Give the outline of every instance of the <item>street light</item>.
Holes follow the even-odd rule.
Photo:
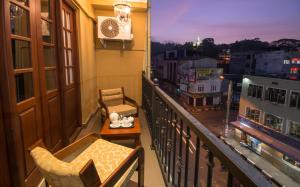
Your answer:
[[[227,99],[227,105],[226,114],[225,129],[224,136],[226,137],[228,136],[229,124],[230,108],[231,104],[232,90],[232,80],[229,80],[228,90]]]

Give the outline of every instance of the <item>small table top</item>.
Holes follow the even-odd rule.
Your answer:
[[[110,123],[110,120],[108,119],[106,119],[103,126],[100,131],[100,135],[104,137],[118,137],[139,136],[141,133],[140,123],[139,118],[134,118],[134,127],[128,128],[111,128],[109,127]]]

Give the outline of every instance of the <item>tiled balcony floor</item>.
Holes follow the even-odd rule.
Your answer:
[[[140,112],[139,116],[142,130],[141,141],[145,151],[145,177],[144,181],[145,187],[165,187],[164,183],[160,168],[154,151],[150,149],[150,146],[151,140],[149,131],[143,110],[139,110]],[[99,132],[101,128],[100,118],[97,114],[90,122],[80,133],[78,136],[78,138],[82,137],[89,133],[95,132]],[[128,187],[136,187],[137,185],[137,173],[136,171],[128,184]],[[133,145],[133,141],[117,141],[115,142],[126,146],[131,146]]]

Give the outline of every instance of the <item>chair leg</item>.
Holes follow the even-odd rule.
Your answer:
[[[144,149],[142,149],[141,148],[139,157],[138,162],[138,187],[143,187],[144,185]]]

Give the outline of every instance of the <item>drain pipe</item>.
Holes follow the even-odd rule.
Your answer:
[[[150,78],[151,72],[151,3],[150,1],[152,0],[148,0],[147,3],[147,24],[146,28],[147,32],[146,39],[147,39],[146,46],[146,51],[147,55],[146,60],[146,75],[149,79]]]

